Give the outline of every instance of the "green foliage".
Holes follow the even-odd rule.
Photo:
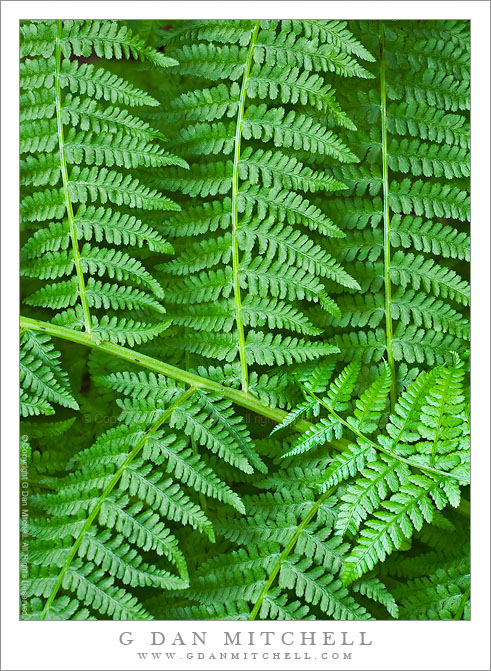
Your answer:
[[[469,606],[468,602],[470,589],[469,561],[460,559],[455,561],[454,565],[446,569],[439,568],[427,577],[416,578],[410,581],[396,592],[396,598],[406,604],[400,614],[407,619],[431,620],[436,619],[470,619]]]
[[[60,359],[60,354],[55,348],[49,336],[30,331],[26,331],[21,337],[20,346],[20,383],[21,387],[20,400],[20,413],[22,417],[55,414],[54,403],[67,408],[78,409],[78,404],[71,393],[68,376],[61,366]]]
[[[287,457],[332,441],[334,427],[338,427],[338,438],[342,436],[343,426],[356,435],[356,443],[348,443],[332,461],[322,477],[322,490],[326,491],[351,478],[356,478],[341,499],[336,528],[338,533],[355,537],[364,521],[343,577],[348,582],[369,570],[412,535],[413,528],[420,529],[424,521],[431,522],[435,511],[449,504],[455,507],[460,504],[460,486],[469,482],[469,427],[463,390],[463,373],[461,361],[457,357],[453,368],[439,367],[428,373],[421,373],[400,397],[387,421],[383,417],[391,381],[388,366],[355,403],[353,416],[342,416],[339,411],[348,409],[348,404],[338,400],[349,401],[356,381],[357,369],[351,363],[325,391],[325,396],[317,395],[305,388],[304,393],[311,396],[328,413],[295,442]],[[376,440],[367,437],[376,433]]]
[[[309,194],[345,188],[333,175],[333,166],[358,160],[330,125],[352,127],[351,122],[339,106],[329,73],[345,77],[372,77],[356,59],[372,59],[341,22],[323,22],[331,38],[325,45],[317,29],[306,28],[303,21],[219,21],[181,21],[163,36],[167,54],[180,62],[173,70],[190,85],[170,102],[171,124],[166,125],[172,148],[190,162],[190,171],[175,167],[155,182],[163,187],[192,197],[178,199],[184,211],[167,221],[166,232],[177,251],[176,258],[158,268],[166,293],[165,301],[174,324],[180,325],[177,346],[202,357],[241,363],[242,389],[248,389],[250,371],[259,366],[294,364],[320,358],[335,350],[317,337],[322,332],[313,326],[304,311],[309,302],[318,304],[324,310],[338,315],[339,309],[327,293],[325,280],[351,288],[359,286],[329,252],[329,237],[344,237],[344,232],[325,214],[324,207],[314,205]],[[196,227],[196,215],[211,209],[220,216],[220,224],[214,217]],[[320,158],[324,162],[321,169],[314,168]],[[199,157],[208,156],[204,164]]]
[[[366,362],[380,361],[387,346],[395,361],[420,366],[447,363],[449,350],[465,353],[469,338],[468,303],[469,299],[468,266],[470,244],[466,223],[469,219],[469,76],[468,23],[437,22],[428,30],[433,32],[432,39],[419,33],[419,23],[366,21],[353,26],[354,34],[363,38],[373,54],[382,48],[383,56],[379,63],[366,66],[376,78],[367,85],[341,89],[340,99],[345,108],[352,111],[357,130],[347,133],[346,140],[360,159],[359,164],[335,169],[335,176],[347,185],[347,189],[326,202],[327,213],[348,234],[339,244],[336,257],[361,286],[362,294],[349,290],[338,300],[343,314],[321,318],[347,361],[358,351]],[[390,307],[383,303],[388,281],[380,282],[385,272],[392,287]],[[382,328],[386,320],[392,323],[392,334],[385,334]],[[382,124],[381,103],[386,107],[385,128]],[[389,254],[384,253],[384,227]],[[388,213],[384,215],[384,199],[388,204]],[[383,169],[384,159],[387,163],[387,176]]]
[[[27,487],[28,517],[20,522],[29,539],[29,561],[22,563],[23,620],[257,619],[293,620],[470,619],[469,512],[469,26],[467,21],[242,20],[163,21],[59,20],[21,22],[20,106],[21,250],[21,473]]]
[[[113,21],[26,21],[21,27],[21,222],[26,232],[21,251],[22,275],[42,281],[31,285],[38,288],[24,298],[27,304],[55,311],[60,323],[69,323],[72,328],[85,327],[116,342],[134,344],[153,338],[166,327],[160,315],[165,311],[161,302],[163,289],[131,248],[143,248],[167,253],[173,250],[154,225],[144,220],[145,211],[180,209],[173,201],[146,185],[142,168],[151,166],[186,165],[185,161],[169,153],[162,145],[163,136],[128,108],[158,104],[154,98],[104,67],[81,62],[76,58],[139,59],[162,68],[176,63],[147,45],[125,26]],[[63,310],[73,305],[78,315],[77,323]],[[88,310],[106,309],[102,319]],[[130,246],[128,253],[114,247],[119,245]],[[98,276],[114,281],[99,281]]]
[[[200,447],[208,449],[220,458],[249,473],[253,470],[248,458],[253,448],[247,429],[232,412],[227,403],[194,390],[185,391],[160,375],[158,393],[152,381],[143,374],[120,373],[99,381],[132,397],[123,405],[122,423],[102,434],[91,447],[77,452],[66,466],[68,473],[60,477],[38,477],[37,485],[46,488],[33,496],[32,506],[36,513],[29,522],[33,570],[23,586],[27,596],[45,598],[42,617],[50,617],[53,599],[60,588],[76,600],[75,606],[83,604],[92,611],[119,619],[148,619],[148,615],[133,588],[151,586],[169,590],[182,589],[187,585],[188,573],[187,564],[176,537],[167,524],[187,525],[214,541],[214,527],[207,514],[206,497],[211,497],[244,513],[244,505],[240,498],[216,473],[199,451]],[[38,464],[31,462],[32,469],[42,471]],[[149,561],[143,561],[140,552],[144,552]],[[194,500],[193,493],[199,494],[199,503]],[[166,430],[159,429],[166,421]],[[120,582],[126,587],[116,588]]]

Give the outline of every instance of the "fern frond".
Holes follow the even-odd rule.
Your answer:
[[[55,348],[49,336],[30,331],[26,331],[21,337],[20,350],[21,415],[26,416],[44,414],[54,414],[53,402],[67,408],[78,409],[79,405],[72,395],[70,389],[68,376],[60,364],[60,354]]]
[[[192,165],[188,174],[178,167],[155,182],[171,190],[206,200],[201,204],[182,198],[183,212],[167,221],[162,230],[172,239],[179,238],[177,259],[162,266],[164,286],[169,286],[168,305],[192,303],[197,307],[176,311],[176,323],[181,326],[182,342],[195,356],[240,362],[243,390],[247,390],[255,367],[297,363],[315,359],[333,350],[318,340],[319,329],[306,318],[298,299],[319,302],[324,310],[339,312],[327,289],[325,280],[355,288],[359,285],[331,255],[327,239],[345,234],[312,200],[311,194],[343,188],[343,182],[333,175],[330,164],[356,162],[356,156],[324,120],[349,128],[354,126],[337,101],[335,87],[326,73],[350,77],[370,77],[356,59],[366,51],[351,35],[344,23],[323,21],[321,34],[300,25],[275,21],[180,22],[163,36],[167,54],[180,62],[175,69],[184,83],[183,92],[171,101],[171,144],[175,152],[191,157],[214,156],[207,164]],[[184,279],[177,283],[171,278],[175,273]],[[305,335],[299,340],[291,332]],[[213,337],[204,332],[214,328]],[[195,333],[199,333],[200,343],[196,344]],[[197,242],[188,238],[199,234]]]
[[[168,253],[172,248],[153,225],[128,212],[126,208],[145,210],[180,209],[170,199],[145,185],[139,173],[144,166],[187,165],[183,160],[172,155],[161,146],[162,136],[126,107],[157,104],[156,100],[124,78],[91,63],[80,63],[77,57],[94,55],[107,59],[141,59],[161,68],[171,66],[175,62],[147,45],[126,26],[114,21],[68,21],[25,22],[21,29],[21,78],[23,117],[21,124],[22,181],[21,214],[23,221],[41,223],[24,244],[20,255],[27,261],[23,272],[41,281],[70,275],[72,280],[37,288],[26,300],[28,304],[59,311],[70,306],[83,308],[83,328],[104,331],[113,341],[139,343],[149,338],[136,332],[154,327],[136,316],[142,306],[158,315],[164,311],[161,302],[135,289],[143,284],[161,300],[162,292],[156,281],[133,254],[114,250],[111,246],[123,244]],[[103,307],[130,312],[121,320],[104,323],[106,316],[96,312]],[[124,284],[102,283],[95,278],[105,273]],[[108,201],[125,209],[113,210],[103,207]],[[110,245],[102,248],[91,246],[94,239]]]
[[[217,499],[232,506],[242,513],[245,507],[236,493],[222,481],[195,449],[197,445],[202,445],[247,472],[253,472],[249,462],[264,469],[245,427],[234,415],[228,402],[191,390],[185,393],[162,376],[160,386],[144,374],[118,373],[99,380],[108,386],[131,395],[131,403],[125,407],[123,418],[125,423],[104,433],[90,448],[78,452],[70,463],[71,473],[51,482],[51,492],[36,495],[36,504],[46,518],[34,518],[31,531],[36,539],[33,550],[34,564],[38,556],[45,566],[64,566],[62,583],[58,585],[53,570],[40,583],[36,575],[30,577],[32,594],[51,598],[59,588],[76,594],[89,607],[117,618],[130,616],[121,604],[128,602],[143,616],[142,606],[131,594],[131,588],[146,585],[160,586],[170,590],[183,589],[187,575],[186,561],[175,536],[167,527],[165,520],[190,526],[213,538],[213,527],[203,509],[193,501],[186,490]],[[110,580],[103,584],[103,594],[98,592],[99,570],[87,572],[86,591],[78,589],[77,561],[84,558],[129,586],[130,592],[115,593]],[[137,548],[163,556],[178,569],[180,578],[154,564],[142,563]],[[66,539],[55,550],[51,545],[59,538]],[[68,555],[75,538],[76,553]],[[165,419],[170,423],[166,429],[159,428]],[[149,416],[148,407],[153,407],[153,417]]]
[[[341,504],[335,525],[337,533],[356,536],[355,545],[346,563],[342,579],[347,583],[352,582],[371,569],[395,549],[399,549],[425,521],[430,524],[436,512],[449,504],[455,507],[460,504],[460,486],[468,481],[468,430],[463,389],[464,370],[457,355],[453,368],[442,367],[427,374],[421,373],[402,395],[385,425],[383,413],[387,402],[391,380],[389,367],[384,365],[382,372],[355,403],[352,416],[343,417],[341,413],[349,411],[348,401],[354,389],[360,368],[360,362],[349,364],[333,382],[325,384],[325,396],[319,396],[305,388],[305,395],[312,400],[301,403],[286,419],[284,424],[308,409],[325,410],[328,416],[322,416],[298,439],[284,456],[291,457],[324,445],[348,428],[356,437],[356,444],[348,444],[331,462],[321,478],[321,489],[325,492],[352,477],[355,481],[341,496]],[[367,437],[378,432],[376,442]]]
[[[384,561],[388,553],[400,547],[404,539],[410,537],[414,528],[419,530],[425,522],[432,522],[434,506],[440,510],[448,503],[448,499],[439,482],[421,475],[409,477],[409,483],[400,487],[399,491],[391,496],[366,524],[360,533],[358,543],[347,560],[345,570],[343,574],[343,582],[349,583],[370,569],[379,561]]]
[[[398,492],[400,485],[409,483],[409,468],[404,464],[394,460],[389,460],[382,456],[381,458],[373,461],[367,462],[361,471],[360,476],[341,497],[343,502],[336,523],[336,529],[340,534],[352,536],[356,533],[362,523],[381,501],[387,497],[390,492]]]
[[[401,615],[411,620],[436,620],[469,619],[470,568],[468,556],[453,558],[445,568],[438,568],[427,575],[415,578],[400,586],[395,590],[394,595],[401,605]]]
[[[379,56],[379,62],[365,65],[377,78],[377,85],[343,89],[342,103],[353,111],[357,131],[348,131],[344,138],[363,162],[359,165],[337,167],[335,176],[349,188],[326,203],[326,212],[348,235],[339,242],[336,256],[360,285],[365,295],[363,299],[344,291],[337,301],[340,306],[346,305],[348,311],[341,319],[335,316],[323,321],[335,343],[346,352],[346,360],[354,351],[361,351],[366,362],[379,361],[384,339],[386,353],[393,380],[390,400],[395,401],[397,362],[418,363],[420,369],[447,361],[445,348],[462,353],[467,349],[469,288],[466,278],[466,266],[453,260],[469,261],[469,195],[468,191],[469,163],[468,75],[469,49],[464,37],[468,29],[466,22],[460,22],[458,44],[452,42],[444,22],[439,26],[430,22],[373,22],[350,23],[356,37],[362,37]],[[386,334],[376,334],[385,320]],[[367,260],[381,264],[374,268]],[[368,322],[373,331],[364,328]]]

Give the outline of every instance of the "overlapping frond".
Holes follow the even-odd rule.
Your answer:
[[[166,303],[170,316],[182,328],[172,334],[171,348],[183,348],[201,357],[241,363],[241,387],[249,388],[249,375],[258,367],[299,363],[319,358],[333,351],[332,346],[316,337],[322,332],[310,323],[299,301],[317,303],[321,309],[338,314],[338,308],[326,289],[326,282],[356,288],[357,284],[332,255],[330,238],[345,234],[312,200],[311,194],[341,189],[345,185],[334,176],[331,166],[358,160],[331,126],[354,127],[348,116],[341,110],[330,77],[372,77],[357,59],[371,58],[342,22],[323,21],[315,26],[298,21],[179,21],[162,35],[167,54],[180,62],[174,70],[188,85],[170,104],[170,126],[166,128],[174,151],[190,162],[190,171],[177,167],[155,178],[155,184],[193,198],[176,197],[184,211],[168,219],[163,229],[177,250],[176,258],[159,267],[159,277],[166,290]]]
[[[29,532],[33,538],[31,549],[34,567],[25,582],[25,592],[30,597],[44,597],[46,601],[42,617],[55,616],[50,610],[54,597],[65,593],[98,614],[116,619],[145,619],[149,617],[133,588],[151,586],[169,590],[186,588],[188,573],[185,556],[180,548],[175,528],[183,524],[214,540],[214,526],[208,516],[204,497],[215,499],[244,513],[243,501],[217,474],[212,466],[212,459],[207,459],[198,450],[207,449],[235,467],[251,474],[256,465],[263,468],[246,427],[225,402],[192,389],[187,392],[163,376],[157,378],[125,372],[110,375],[98,381],[116,391],[124,393],[128,400],[121,403],[123,423],[103,433],[91,447],[77,452],[68,463],[68,474],[60,477],[42,477],[42,467],[37,485],[50,485],[33,495],[32,503],[39,512],[29,523]],[[141,552],[153,558],[143,562]]]
[[[351,24],[353,31],[373,53],[382,54],[377,62],[366,66],[376,78],[367,88],[362,82],[354,90],[344,86],[339,96],[343,106],[352,112],[358,131],[346,133],[347,142],[361,160],[358,165],[342,166],[335,170],[335,177],[347,185],[348,189],[326,201],[326,212],[348,235],[339,242],[336,257],[362,286],[363,298],[350,289],[338,302],[343,314],[323,317],[322,322],[348,361],[355,349],[368,361],[379,361],[385,347],[396,362],[416,363],[421,367],[448,362],[448,350],[464,353],[469,341],[468,285],[469,235],[469,73],[468,22],[457,22],[455,28],[459,35],[458,47],[450,40],[443,22],[369,22]],[[394,335],[380,335],[378,329],[387,319]],[[424,29],[434,37],[423,36]]]
[[[460,557],[455,557],[446,565],[433,569],[430,573],[412,579],[394,590],[394,597],[404,605],[401,609],[401,617],[410,620],[470,620],[470,570],[469,555]]]
[[[23,276],[43,281],[29,283],[38,288],[25,297],[25,303],[56,312],[60,323],[80,328],[65,309],[73,306],[82,313],[81,327],[94,332],[103,331],[112,342],[135,344],[154,337],[164,329],[161,287],[139,259],[140,253],[135,248],[146,248],[166,253],[173,250],[155,225],[144,218],[144,211],[178,210],[179,206],[161,193],[147,186],[140,170],[145,167],[186,166],[185,161],[169,153],[162,144],[163,136],[142,119],[133,108],[159,104],[153,97],[108,69],[80,61],[78,57],[141,60],[162,68],[176,62],[149,46],[126,26],[116,21],[66,21],[25,21],[21,27],[21,220],[26,231],[21,252]]]
[[[461,487],[469,482],[469,430],[463,382],[465,373],[461,362],[456,354],[453,367],[439,367],[428,373],[421,373],[399,398],[387,421],[384,416],[388,401],[391,378],[389,367],[372,383],[355,403],[351,414],[349,404],[361,365],[349,364],[335,380],[316,393],[304,386],[304,393],[310,404],[303,402],[289,416],[296,417],[314,404],[325,412],[294,444],[287,457],[328,444],[334,438],[340,438],[346,430],[356,437],[356,443],[348,443],[327,467],[321,478],[322,491],[328,491],[346,481],[354,480],[342,495],[335,527],[337,533],[354,539],[354,547],[346,562],[342,581],[349,583],[363,575],[413,535],[414,529],[420,530],[423,524],[432,522],[436,512],[448,505],[456,507],[460,504]]]
[[[31,331],[27,331],[22,334],[20,344],[20,413],[22,417],[42,415],[50,415],[55,413],[53,403],[66,408],[78,409],[79,405],[71,393],[68,375],[61,366],[60,354],[56,349],[49,336]]]
[[[332,533],[335,499],[329,499],[319,508],[316,518],[299,533],[291,553],[282,555],[314,501],[313,489],[294,493],[281,487],[279,479],[277,491],[248,496],[245,503],[250,513],[249,517],[240,519],[224,517],[217,523],[216,532],[234,544],[225,556],[217,556],[198,568],[191,576],[190,588],[177,597],[175,607],[163,617],[178,616],[186,620],[200,613],[202,618],[213,619],[230,611],[241,619],[246,619],[255,603],[259,605],[257,616],[261,619],[304,619],[308,616],[319,618],[331,617],[344,620],[371,619],[370,613],[342,583],[338,575],[344,564],[348,545]],[[380,601],[385,586],[380,582],[377,589],[361,582],[356,587],[361,593]],[[263,592],[268,579],[277,570],[277,586]],[[388,592],[385,599],[393,613],[398,609]]]

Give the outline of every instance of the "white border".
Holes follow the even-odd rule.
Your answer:
[[[487,1],[359,2],[200,2],[35,2],[3,1],[1,6],[2,112],[1,146],[2,188],[1,218],[2,340],[2,578],[3,670],[164,668],[171,669],[229,669],[231,664],[238,669],[370,669],[489,670],[489,431],[489,305],[489,225],[490,219],[489,196],[489,93],[490,89],[489,38],[490,7]],[[150,623],[84,622],[18,622],[18,430],[17,416],[18,352],[17,324],[18,314],[18,108],[18,19],[23,18],[231,18],[254,17],[274,18],[280,14],[284,18],[358,18],[362,19],[469,18],[472,22],[472,339],[472,423],[473,449],[472,472],[472,622],[298,622],[292,623],[268,622],[241,623],[199,622]],[[220,636],[220,649],[222,629],[252,631],[367,631],[374,645],[355,649],[352,662],[309,660],[254,661],[214,662],[180,661],[136,662],[134,648],[120,646],[117,638],[122,631],[130,631],[143,642],[151,629],[172,632],[209,631],[208,637]],[[273,650],[256,646],[256,652]]]

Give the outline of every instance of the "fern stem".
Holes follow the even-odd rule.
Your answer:
[[[78,281],[78,285],[85,326],[86,331],[90,334],[92,330],[90,313],[86,297],[86,290],[84,277],[82,269],[76,229],[72,204],[69,191],[69,183],[65,153],[64,136],[61,106],[61,84],[60,80],[61,68],[61,49],[62,27],[62,20],[58,20],[58,32],[56,40],[55,63],[55,81],[56,103],[57,132],[58,138],[60,161],[65,202],[69,227],[75,267]]]
[[[62,584],[67,571],[71,564],[81,544],[84,537],[96,518],[104,502],[118,483],[127,467],[133,461],[143,448],[149,437],[158,430],[163,423],[169,419],[175,409],[189,398],[196,391],[196,387],[191,387],[178,397],[144,435],[129,454],[113,476],[108,484],[104,489],[76,539],[68,556],[65,563],[61,569],[56,582],[46,603],[40,616],[41,620],[45,619],[54,600]]]
[[[249,616],[248,620],[254,620],[256,617],[266,596],[274,582],[277,575],[280,570],[282,565],[295,546],[301,534],[316,514],[322,504],[331,494],[330,488],[317,500],[309,510],[285,547],[272,570],[267,581],[262,589],[260,594]]]
[[[328,405],[324,400],[317,396],[314,392],[307,390],[307,393],[311,396],[329,412],[334,417],[342,424],[353,432],[356,436],[376,450],[385,454],[391,458],[406,464],[413,468],[428,472],[434,475],[460,480],[468,480],[461,476],[439,470],[430,466],[425,466],[415,463],[384,448],[367,437],[363,434],[354,426],[349,423]]]
[[[193,387],[215,392],[244,408],[277,422],[281,423],[289,413],[278,408],[272,408],[241,391],[226,387],[212,380],[202,377],[122,346],[96,340],[88,334],[45,322],[21,316],[20,321],[21,329],[41,331],[53,336],[78,344],[97,349],[141,367],[160,373],[175,380],[183,382]],[[293,428],[302,434],[314,425],[310,422],[302,419],[292,424]],[[339,451],[345,451],[349,443],[345,439],[330,441],[328,445]],[[467,517],[470,513],[470,507],[469,502],[463,499],[457,511]],[[403,457],[396,457],[387,451],[388,456],[404,461]],[[408,462],[411,466],[422,469],[424,467]],[[373,443],[375,448],[384,451],[380,446]],[[444,473],[437,471],[440,475],[448,475]],[[437,469],[431,469],[433,473]]]
[[[379,21],[380,63],[380,83],[382,151],[383,187],[384,254],[384,271],[385,305],[386,335],[388,364],[391,374],[391,386],[390,391],[391,407],[393,411],[397,398],[395,364],[393,352],[393,328],[391,308],[391,289],[390,266],[391,259],[390,240],[389,182],[388,171],[387,126],[386,91],[386,65],[384,49],[384,28],[383,21]]]
[[[238,212],[237,199],[239,187],[239,178],[238,169],[240,158],[242,123],[244,114],[247,82],[249,77],[252,62],[252,58],[260,24],[258,19],[252,32],[241,87],[236,125],[235,141],[233,165],[231,206],[232,216],[232,269],[236,324],[238,337],[238,344],[241,372],[242,388],[243,392],[248,393],[248,369],[245,348],[245,336],[241,313],[242,308],[239,275],[239,254],[237,237],[238,223]]]
[[[236,389],[226,387],[212,380],[202,377],[125,347],[97,339],[84,332],[21,316],[20,326],[24,329],[41,331],[50,335],[78,344],[96,349],[134,364],[204,390],[215,392],[228,399],[240,406],[258,414],[269,418],[279,423],[286,417],[288,413],[278,408],[274,408],[262,403],[250,395]],[[304,420],[300,420],[293,425],[300,432],[304,432],[312,426],[310,422]],[[338,441],[340,445],[332,445],[337,449],[341,450],[345,449],[344,443]]]

